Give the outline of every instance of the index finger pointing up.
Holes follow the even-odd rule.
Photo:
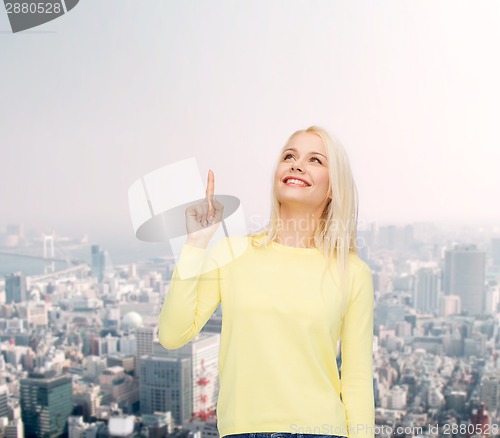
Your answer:
[[[206,195],[209,206],[209,216],[214,216],[214,211],[213,207],[212,202],[211,202],[214,195],[214,176],[213,171],[209,169],[208,176],[208,180],[207,184]]]

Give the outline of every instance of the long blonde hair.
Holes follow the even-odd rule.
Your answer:
[[[342,319],[347,304],[349,292],[346,287],[346,281],[349,277],[349,253],[359,254],[356,241],[358,214],[358,194],[347,154],[341,142],[329,134],[324,128],[313,125],[306,129],[295,131],[288,139],[286,144],[282,147],[280,157],[294,136],[303,133],[314,133],[322,139],[327,153],[329,180],[329,193],[332,197],[327,203],[321,216],[318,227],[315,229],[314,238],[316,246],[333,265],[337,259],[337,263],[343,300],[342,311]],[[277,239],[280,205],[276,195],[276,189],[274,177],[280,159],[276,163],[272,174],[271,207],[271,213],[270,220],[263,230],[250,234],[252,238],[252,246],[257,247],[266,246]],[[259,241],[255,237],[265,232],[265,237]]]

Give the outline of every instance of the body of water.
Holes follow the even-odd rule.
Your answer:
[[[131,245],[125,245],[114,242],[111,244],[100,244],[101,248],[108,251],[112,264],[117,265],[122,265],[172,256],[171,255],[169,244],[164,244],[154,243],[148,244],[143,242],[139,242]],[[52,263],[41,259],[27,258],[0,254],[0,277],[19,271],[26,275],[39,275],[44,273],[44,268]],[[91,244],[56,245],[55,246],[55,258],[65,258],[76,259],[86,263],[91,264]],[[19,247],[21,248],[4,247],[0,248],[0,252],[12,252],[12,253],[43,257],[43,246]],[[54,262],[56,271],[70,266],[66,262]]]

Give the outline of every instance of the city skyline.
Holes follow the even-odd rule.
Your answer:
[[[223,312],[230,309],[232,291],[224,289],[225,305],[221,302],[195,338],[176,349],[165,349],[157,338],[158,313],[170,289],[174,263],[132,263],[109,267],[105,249],[93,244],[90,264],[77,266],[79,273],[60,270],[40,276],[28,274],[21,269],[0,279],[0,364],[5,378],[0,383],[0,429],[22,436],[21,429],[48,428],[46,423],[34,424],[32,412],[44,412],[43,418],[51,418],[52,430],[67,428],[74,433],[112,429],[114,425],[105,421],[111,415],[118,423],[115,427],[135,426],[136,431],[157,430],[161,437],[181,426],[180,435],[198,428],[204,437],[217,437],[217,419],[219,352],[221,344]],[[367,240],[359,255],[370,266],[375,296],[373,357],[376,436],[382,438],[400,429],[400,436],[410,437],[427,432],[432,436],[443,436],[453,427],[481,428],[492,431],[491,436],[498,436],[500,380],[498,347],[500,304],[500,237],[492,238],[486,250],[471,237],[469,245],[453,245],[447,230],[410,226],[391,226],[369,229],[360,234]],[[42,397],[47,386],[70,397],[67,381],[72,381],[72,407],[65,402],[65,412],[58,415],[59,398]],[[342,357],[337,344],[337,367]]]
[[[230,432],[338,433],[318,423],[331,419],[330,424],[372,422],[372,383],[375,432],[365,430],[367,438],[461,436],[500,436],[500,208],[497,201],[500,182],[499,79],[500,4],[499,0],[418,2],[394,0],[271,0],[202,2],[109,0],[85,0],[59,18],[27,31],[12,34],[6,9],[0,8],[0,46],[2,50],[0,210],[0,436],[22,438],[26,436],[218,438]],[[311,125],[323,127],[346,148],[359,196],[356,250],[349,257],[347,309],[342,318],[340,272],[324,270],[316,248],[291,247],[274,242],[239,255],[228,264],[214,251],[184,245],[181,263],[173,256],[169,242],[147,242],[136,239],[129,209],[129,187],[141,177],[169,164],[195,157],[204,186],[210,168],[215,176],[215,193],[238,197],[248,234],[262,229],[270,219],[272,171],[282,147],[293,132]],[[143,180],[136,191],[141,219],[168,203]],[[195,177],[182,170],[155,184],[186,198],[179,181]],[[182,260],[208,271],[183,277]]]

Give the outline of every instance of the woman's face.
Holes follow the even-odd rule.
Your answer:
[[[275,175],[275,190],[278,201],[282,204],[293,204],[305,206],[314,211],[318,209],[322,212],[327,202],[326,196],[329,191],[329,180],[327,154],[323,141],[319,135],[306,132],[295,136],[284,149],[279,159],[279,163]],[[293,181],[294,177],[306,182]]]

